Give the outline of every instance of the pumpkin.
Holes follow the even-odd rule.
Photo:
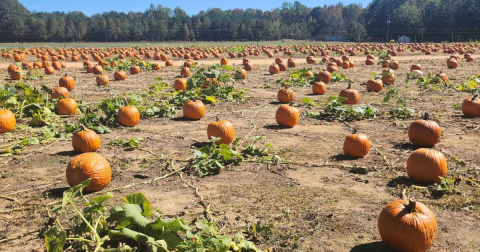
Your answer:
[[[138,66],[131,66],[129,71],[131,71],[129,72],[133,75],[141,73],[140,72],[140,67]]]
[[[99,137],[94,131],[87,129],[84,125],[80,125],[80,131],[77,131],[74,135],[73,133],[72,141],[72,145],[74,150],[81,153],[90,152],[94,152],[99,149],[101,145],[101,141]]]
[[[284,86],[278,91],[277,96],[278,100],[282,103],[290,103],[294,101],[295,95],[293,89],[290,88],[286,86]]]
[[[16,121],[15,116],[10,110],[4,109],[0,109],[0,133],[10,132],[11,131],[15,128],[16,124]]]
[[[422,71],[422,66],[419,64],[415,64],[410,67],[410,71],[412,71],[417,70]]]
[[[458,67],[458,63],[456,59],[454,58],[449,58],[447,61],[447,67],[451,69],[454,69]]]
[[[116,71],[114,74],[114,79],[117,80],[115,81],[126,80],[127,76],[125,72],[123,71]]]
[[[440,183],[441,181],[439,177],[445,177],[447,174],[447,161],[444,155],[440,152],[433,149],[421,148],[414,151],[408,158],[406,167],[409,178],[415,182],[420,183],[429,184],[436,183]]]
[[[421,203],[411,200],[397,200],[390,203],[382,210],[378,219],[378,227],[381,238],[390,247],[401,252],[425,252],[433,243],[437,234],[437,222],[434,214],[428,207]]]
[[[8,73],[10,73],[10,74],[18,69],[18,67],[14,64],[10,64],[7,69]]]
[[[276,58],[275,61],[276,64],[280,64],[284,62],[283,61],[281,58]]]
[[[23,73],[22,69],[19,68],[15,70],[10,73],[10,76],[12,80],[18,80],[22,79],[23,75]]]
[[[227,65],[228,63],[228,59],[224,57],[222,57],[220,63],[222,65]]]
[[[243,64],[244,68],[244,70],[249,71],[253,70],[253,66],[251,62],[248,62]]]
[[[246,70],[242,69],[237,69],[235,73],[235,78],[238,79],[245,79],[247,77],[247,73]]]
[[[344,101],[344,104],[356,104],[359,102],[360,96],[360,95],[357,90],[353,89],[351,83],[349,83],[348,87],[340,92],[339,97],[343,97],[348,99]]]
[[[57,99],[63,96],[66,98],[69,98],[69,92],[67,88],[63,87],[56,87],[51,90],[51,94],[53,99]]]
[[[276,64],[272,64],[272,66],[271,64],[269,68],[269,72],[272,76],[274,74],[278,74],[280,71],[280,69],[278,65]]]
[[[103,73],[103,69],[101,65],[95,65],[93,68],[93,73],[96,74],[101,74]]]
[[[152,66],[153,70],[160,70],[161,68],[160,64],[158,63],[152,63]]]
[[[279,63],[281,64],[278,64],[279,70],[282,71],[287,71],[288,69],[287,65],[283,63]]]
[[[476,99],[478,98],[478,95],[474,95],[476,96],[466,98],[463,102],[462,105],[462,113],[467,116],[475,117],[479,117],[480,115],[480,99]]]
[[[293,68],[294,68],[298,65],[297,64],[291,57],[290,59],[288,59],[287,63],[288,67]]]
[[[181,78],[177,78],[174,83],[174,87],[176,91],[186,91],[187,81],[186,79]]]
[[[50,66],[46,66],[44,71],[46,72],[44,73],[48,75],[55,74],[55,72],[56,72],[54,68]]]
[[[183,106],[183,113],[185,118],[192,120],[198,120],[204,117],[205,113],[205,107],[204,103],[200,100],[197,100],[193,97],[191,97],[191,100],[186,102]]]
[[[183,67],[181,70],[181,76],[184,77],[189,77],[191,73],[191,72],[190,68],[186,67]]]
[[[443,82],[448,82],[449,80],[449,78],[447,74],[441,72],[437,74],[436,77],[440,78]]]
[[[59,86],[62,87],[66,88],[69,91],[73,90],[75,87],[75,81],[73,77],[67,75],[67,73],[66,72],[64,76],[60,78],[59,82]]]
[[[280,126],[292,128],[296,125],[299,119],[299,114],[300,114],[298,109],[294,108],[292,103],[288,104],[290,105],[284,104],[283,104],[277,109],[275,117],[276,121]]]
[[[327,71],[324,70],[318,74],[317,79],[317,80],[322,82],[326,84],[329,84],[332,78],[331,73]]]
[[[362,158],[367,155],[370,149],[370,145],[368,137],[363,134],[357,134],[357,130],[354,130],[353,134],[350,134],[345,138],[343,148],[344,154],[349,157],[356,158]]]
[[[432,147],[440,140],[441,134],[441,127],[434,121],[429,121],[429,114],[425,112],[423,119],[414,121],[410,126],[408,130],[408,135],[410,140],[414,145],[422,147]]]
[[[378,77],[378,78],[368,80],[366,84],[366,88],[368,92],[380,92],[383,88],[383,84],[382,80]]]
[[[207,135],[209,140],[213,137],[219,138],[221,139],[215,143],[217,144],[230,144],[235,138],[235,132],[233,126],[229,121],[225,120],[219,121],[217,117],[217,120],[210,123],[207,128]]]
[[[312,86],[312,92],[317,95],[321,95],[325,94],[327,88],[326,84],[320,81],[316,81]]]
[[[82,190],[85,192],[94,192],[99,191],[106,187],[110,183],[112,174],[110,164],[103,156],[97,153],[93,152],[84,153],[77,156],[69,162],[66,171],[66,177],[68,182],[71,187],[75,186],[88,179],[91,179],[89,186],[86,187]]]
[[[96,83],[99,85],[105,85],[109,84],[109,77],[106,75],[98,75],[96,78]]]
[[[381,79],[384,84],[394,85],[396,78],[394,71],[391,69],[387,68],[382,71],[382,77]]]
[[[124,102],[124,106],[119,109],[117,117],[117,122],[121,125],[125,127],[133,127],[138,124],[138,123],[140,119],[140,115],[139,111],[136,107],[132,105],[128,105],[127,99],[123,98]]]
[[[365,62],[366,65],[375,65],[375,61],[372,59],[367,59]]]
[[[56,106],[58,114],[61,115],[73,115],[77,114],[78,110],[78,108],[77,104],[75,100],[71,98],[65,98],[65,96],[62,96],[63,98],[59,100],[58,101]]]
[[[173,66],[174,65],[172,60],[166,60],[165,62],[165,66]]]
[[[399,68],[399,62],[397,61],[391,61],[389,65],[389,69],[390,68],[394,70],[398,70]]]

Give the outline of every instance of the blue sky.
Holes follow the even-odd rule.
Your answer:
[[[147,0],[40,0],[19,0],[26,8],[32,11],[44,11],[48,12],[55,11],[64,11],[66,12],[78,10],[90,16],[90,15],[112,10],[121,12],[136,11],[142,12],[148,8],[152,2],[155,6],[159,4],[173,9],[178,6],[185,10],[190,15],[198,13],[201,10],[205,10],[216,7],[221,9],[248,8],[256,8],[264,10],[269,10],[281,6],[282,1],[258,0],[243,0],[239,1],[227,0],[208,0],[204,1],[198,0],[165,0],[161,1]],[[301,3],[310,7],[328,5],[342,2],[346,5],[352,3],[361,3],[365,8],[371,0],[302,0]]]

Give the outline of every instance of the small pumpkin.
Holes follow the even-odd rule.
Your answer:
[[[278,100],[282,103],[290,103],[294,101],[295,95],[293,89],[287,86],[284,86],[278,91],[277,96]]]
[[[183,106],[183,113],[185,118],[192,120],[198,120],[204,117],[205,113],[205,107],[204,103],[200,100],[198,100],[191,96],[191,100],[187,101]]]
[[[69,92],[67,88],[63,87],[56,87],[51,90],[51,94],[53,99],[57,99],[63,96],[66,98],[69,98]]]
[[[103,69],[101,65],[95,65],[93,68],[93,73],[96,74],[101,74],[103,73]]]
[[[422,71],[422,66],[419,64],[415,64],[410,67],[410,71],[412,71],[417,70]]]
[[[89,153],[84,153],[77,156],[69,162],[66,171],[66,177],[68,182],[71,187],[75,186],[88,179],[91,179],[89,186],[86,187],[82,190],[85,192],[94,192],[99,191],[106,187],[110,183],[112,174],[110,164],[103,156],[97,153],[93,152],[87,152]]]
[[[381,79],[384,84],[394,85],[396,78],[394,71],[391,69],[387,68],[382,71],[382,77]]]
[[[177,78],[174,83],[174,89],[177,91],[186,91],[187,81],[186,79],[181,78]]]
[[[125,72],[123,71],[116,71],[114,74],[114,79],[117,80],[115,81],[126,80],[127,76]]]
[[[394,70],[398,70],[399,68],[399,62],[397,61],[391,61],[389,65],[389,69],[390,68]]]
[[[181,72],[181,76],[184,77],[189,77],[191,73],[191,72],[190,68],[186,67],[182,67]]]
[[[229,121],[225,120],[219,121],[218,117],[217,120],[210,123],[207,128],[207,135],[209,140],[213,137],[219,138],[221,139],[215,143],[217,144],[228,144],[232,143],[235,138],[235,132],[233,126]]]
[[[15,116],[10,110],[6,109],[0,109],[0,133],[10,132],[10,131],[14,130],[14,129],[16,125],[16,121]]]
[[[356,158],[362,158],[367,155],[370,149],[370,144],[369,140],[367,136],[363,134],[358,134],[356,128],[353,133],[354,134],[350,134],[345,138],[343,148],[344,154],[349,157]]]
[[[220,63],[222,65],[227,65],[228,63],[228,59],[224,57],[222,57]]]
[[[94,152],[99,149],[101,145],[101,141],[99,136],[93,131],[88,129],[83,125],[80,125],[80,130],[73,134],[72,141],[72,145],[73,149],[77,152],[83,153],[88,152]]]
[[[462,112],[465,116],[478,117],[480,116],[480,99],[477,94],[476,96],[466,98],[463,102],[462,105]]]
[[[235,78],[238,79],[245,79],[247,77],[247,73],[246,70],[242,69],[237,69],[235,73]]]
[[[360,96],[359,92],[355,89],[352,88],[352,84],[350,82],[348,86],[348,87],[340,92],[339,97],[343,97],[348,99],[344,101],[344,104],[356,104],[359,102]]]
[[[50,66],[45,67],[45,71],[44,69],[46,75],[51,75],[56,73],[54,72],[56,72],[54,68]]]
[[[451,69],[454,69],[458,67],[458,61],[454,58],[449,58],[447,61],[447,67]]]
[[[75,87],[75,81],[73,77],[69,76],[68,75],[66,72],[64,76],[60,78],[59,82],[59,86],[62,87],[66,88],[69,91],[73,90]]]
[[[67,98],[64,96],[62,96],[62,98],[58,100],[56,107],[59,115],[74,115],[78,113],[78,106],[75,100],[71,98]]]
[[[383,84],[382,80],[378,77],[377,78],[368,80],[366,84],[366,88],[368,92],[380,92],[383,88]]]
[[[169,67],[167,66],[173,66],[174,64],[172,60],[166,60],[165,62],[165,66]]]
[[[326,93],[327,88],[326,84],[320,81],[316,81],[312,86],[312,92],[317,95],[322,95]]]
[[[382,210],[378,219],[378,227],[381,238],[390,247],[401,252],[426,252],[435,240],[437,233],[437,222],[434,214],[428,207],[421,203],[411,200],[397,200],[390,203]]]
[[[275,117],[277,123],[281,126],[286,127],[290,127],[290,128],[294,127],[297,123],[299,119],[299,110],[293,107],[293,103],[288,104],[290,105],[284,104],[283,104],[277,109]]]
[[[449,80],[449,79],[448,75],[442,72],[441,72],[437,74],[436,73],[436,77],[440,78],[443,82],[448,82]]]
[[[138,66],[131,66],[130,69],[131,70],[129,70],[132,75],[135,75],[140,73],[140,67]]]
[[[327,71],[324,70],[318,74],[317,79],[317,80],[322,82],[326,84],[329,84],[332,78],[331,73]]]
[[[440,140],[441,134],[441,127],[434,121],[429,120],[429,113],[425,113],[423,119],[414,121],[410,126],[408,130],[408,135],[410,140],[414,145],[422,147],[432,147]]]
[[[22,78],[24,74],[22,69],[19,68],[15,70],[10,73],[10,76],[12,80],[18,80],[22,79]]]
[[[96,83],[99,85],[105,85],[109,84],[109,77],[106,75],[101,74],[96,77]]]
[[[280,69],[278,65],[276,64],[272,64],[272,66],[271,64],[269,68],[269,72],[272,76],[274,74],[278,74],[280,71]]]
[[[132,105],[128,105],[127,99],[124,96],[123,100],[124,102],[124,106],[119,109],[117,117],[117,122],[121,125],[125,127],[133,127],[138,124],[138,123],[140,119],[140,115],[139,111],[136,107]]]
[[[410,179],[418,183],[430,184],[437,183],[441,183],[440,177],[445,177],[447,174],[447,161],[444,155],[440,152],[433,149],[421,148],[414,151],[408,158],[406,167],[407,173]]]

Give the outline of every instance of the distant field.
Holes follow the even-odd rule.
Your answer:
[[[71,48],[100,47],[133,47],[137,46],[142,47],[168,47],[191,46],[210,46],[214,45],[221,46],[244,45],[279,45],[302,44],[312,44],[312,42],[300,40],[284,40],[280,41],[253,41],[241,42],[231,41],[221,42],[217,41],[207,42],[186,42],[182,41],[174,42],[148,42],[144,41],[136,42],[109,42],[105,43],[91,42],[78,42],[60,43],[56,42],[34,43],[0,43],[0,48],[6,49],[17,48],[36,48],[40,47],[57,48],[64,47]],[[315,42],[315,44],[322,44],[328,42]]]

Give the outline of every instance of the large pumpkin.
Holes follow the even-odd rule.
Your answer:
[[[463,102],[462,105],[462,112],[465,116],[478,117],[480,116],[480,99],[477,94],[476,96],[466,98]]]
[[[77,104],[75,100],[71,98],[64,98],[59,100],[58,101],[56,107],[59,115],[73,115],[77,114],[78,110],[78,108]]]
[[[293,128],[296,125],[299,119],[299,110],[295,108],[292,105],[294,104],[286,105],[288,104],[283,104],[277,109],[275,117],[277,123],[281,126]]]
[[[322,95],[326,93],[327,87],[325,83],[320,81],[316,81],[312,86],[312,92],[317,95]]]
[[[69,162],[66,171],[66,177],[68,182],[71,187],[75,186],[88,179],[91,178],[90,185],[83,189],[84,192],[94,192],[99,191],[106,187],[111,180],[111,170],[110,163],[101,155],[97,153],[93,152],[87,152],[89,153],[84,153],[77,156]]]
[[[81,126],[81,130],[75,133],[72,138],[72,145],[74,150],[81,153],[90,152],[94,152],[99,149],[101,145],[101,141],[98,135],[93,131],[86,128],[82,125]]]
[[[383,83],[381,79],[380,78],[377,78],[373,79],[369,79],[366,84],[366,88],[368,92],[380,92],[383,88]]]
[[[127,99],[125,97],[124,100],[124,107],[121,107],[118,112],[117,121],[119,124],[125,127],[133,127],[138,124],[138,123],[140,119],[140,115],[139,111],[136,107],[132,105],[128,105]]]
[[[186,91],[187,81],[186,79],[182,78],[177,78],[174,83],[174,89],[177,91]]]
[[[357,90],[353,89],[351,83],[350,83],[347,88],[341,91],[339,95],[341,97],[347,98],[348,99],[343,102],[346,104],[356,104],[359,102],[360,96],[360,95]]]
[[[278,91],[277,96],[278,100],[282,103],[290,103],[294,101],[295,95],[293,89],[290,88],[286,86],[284,86]]]
[[[349,157],[357,158],[361,158],[367,155],[370,149],[370,145],[368,137],[363,134],[357,134],[355,129],[354,133],[347,136],[344,141],[343,150],[345,155]]]
[[[67,75],[67,73],[66,72],[64,76],[60,78],[59,82],[59,86],[62,87],[66,88],[69,91],[73,90],[75,87],[75,81],[73,77]]]
[[[16,122],[15,115],[9,110],[5,109],[1,109],[0,112],[0,133],[10,132],[11,131],[15,128],[16,124]]]
[[[412,143],[417,146],[424,147],[433,147],[439,140],[441,136],[441,127],[434,121],[429,121],[429,114],[426,112],[422,120],[417,120],[412,123],[409,128],[408,133],[409,138]]]
[[[397,200],[388,204],[381,212],[378,221],[378,227],[381,238],[389,246],[401,252],[425,252],[433,243],[437,234],[437,222],[434,213],[427,207],[424,204],[410,200]]]
[[[216,144],[230,144],[235,138],[235,132],[233,126],[229,121],[225,120],[219,121],[217,118],[217,120],[210,123],[207,128],[207,135],[209,140],[213,137],[221,138],[220,139]]]
[[[205,114],[205,107],[204,103],[200,100],[196,100],[193,96],[191,100],[186,102],[183,106],[183,113],[185,118],[192,120],[198,120],[202,118]]]
[[[441,182],[439,177],[445,177],[447,174],[447,162],[445,156],[440,152],[432,149],[420,148],[413,152],[408,158],[406,167],[409,178],[418,183],[423,183],[428,184],[437,183]]]

